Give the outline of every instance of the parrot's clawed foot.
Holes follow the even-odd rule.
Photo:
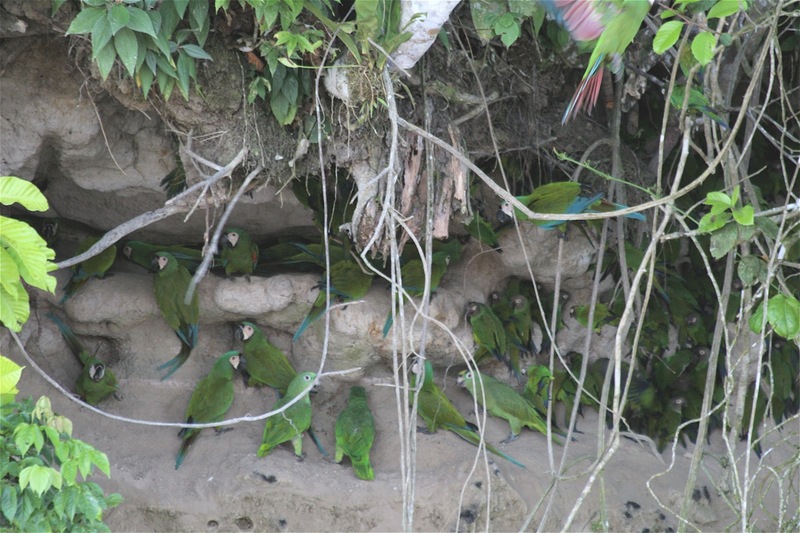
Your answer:
[[[297,462],[300,463],[305,461],[306,455],[305,453],[300,453],[302,454],[296,455]]]
[[[502,441],[501,440],[501,444],[505,444],[510,443],[518,439],[520,435],[515,435],[512,433],[510,433],[507,438]]]
[[[425,427],[421,426],[417,426],[417,432],[422,434],[429,435],[434,434]]]
[[[120,391],[116,391],[113,393],[113,397],[118,401],[123,401],[124,398],[122,393]]]
[[[234,430],[234,428],[230,427],[232,428],[214,428],[215,434],[216,435],[220,435],[227,432]]]

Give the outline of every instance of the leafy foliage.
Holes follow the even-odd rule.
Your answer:
[[[21,281],[45,291],[54,292],[56,287],[56,278],[47,272],[54,270],[56,266],[50,261],[55,258],[55,254],[40,235],[26,223],[0,215],[0,295],[0,322],[13,331],[20,331],[22,325],[28,318],[30,311],[28,294]],[[7,205],[18,203],[29,210],[38,211],[45,211],[49,208],[46,198],[32,183],[12,176],[0,177],[0,203]]]
[[[118,493],[106,495],[97,484],[85,480],[96,469],[110,477],[110,468],[107,456],[86,443],[72,437],[72,425],[70,420],[53,412],[48,397],[41,397],[34,405],[30,399],[15,402],[16,386],[23,369],[5,357],[0,356],[0,395],[3,399],[0,422],[0,527],[21,531],[68,531],[75,530],[110,531],[102,520],[105,511],[118,505],[123,500]]]
[[[92,58],[95,62],[103,79],[107,78],[118,58],[129,75],[134,78],[146,99],[155,81],[163,97],[168,101],[176,85],[185,99],[189,98],[190,80],[197,81],[196,59],[213,60],[203,49],[209,30],[208,6],[206,2],[191,2],[187,0],[176,0],[168,2],[158,2],[154,0],[133,0],[122,3],[111,0],[82,0],[82,9],[69,26],[67,35],[91,35]],[[55,1],[54,12],[64,3]],[[188,18],[188,29],[183,23]]]

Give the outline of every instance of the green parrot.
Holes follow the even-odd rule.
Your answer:
[[[248,232],[240,228],[228,228],[223,234],[223,247],[221,253],[221,263],[225,270],[226,275],[249,275],[253,273],[256,266],[259,260],[259,247],[252,239]]]
[[[715,109],[711,107],[711,103],[702,91],[696,88],[690,88],[687,104],[687,110],[691,112],[704,115],[716,122],[724,129],[730,129],[729,125],[725,122]],[[670,99],[670,104],[678,110],[682,110],[687,88],[683,85],[677,85],[673,87]]]
[[[411,387],[410,401],[413,406],[414,395],[418,394],[418,413],[425,423],[429,433],[433,433],[440,428],[454,432],[463,439],[476,446],[480,446],[481,438],[479,430],[474,424],[467,422],[441,390],[436,386],[433,380],[433,368],[429,361],[418,360],[412,366],[410,379]],[[485,442],[486,450],[520,467],[525,468],[523,464]],[[420,374],[424,377],[421,386],[417,385]],[[415,392],[419,387],[419,393]]]
[[[283,352],[269,341],[258,326],[250,322],[243,322],[237,327],[236,334],[239,340],[243,342],[243,356],[242,372],[248,379],[248,386],[266,385],[278,391],[281,396],[285,395],[290,384],[297,373]]]
[[[565,182],[552,182],[536,187],[531,194],[514,197],[521,203],[534,212],[546,214],[580,214],[586,212],[609,212],[626,207],[626,206],[609,202],[603,199],[603,194],[599,193],[589,197],[581,196],[582,187],[578,182],[567,181]],[[502,223],[509,223],[514,218],[521,221],[529,221],[544,229],[554,229],[565,224],[565,221],[557,220],[550,220],[530,219],[517,209],[512,207],[508,202],[504,202],[497,213],[498,220]],[[631,213],[624,217],[643,221],[647,219],[640,213]]]
[[[484,406],[488,413],[496,417],[505,419],[510,423],[511,433],[504,442],[512,442],[518,438],[524,425],[547,435],[548,431],[547,423],[531,404],[511,387],[488,375],[481,374],[479,371],[465,370],[459,374],[458,384],[468,390],[480,405]],[[554,434],[558,431],[554,429],[550,432],[552,440],[559,444],[563,443]],[[483,395],[481,389],[481,382],[483,386]],[[558,432],[562,437],[563,433]]]
[[[465,227],[471,236],[478,240],[481,243],[493,249],[499,249],[498,235],[496,230],[480,213],[475,212],[472,218],[468,224],[465,224]]]
[[[124,243],[122,250],[124,256],[136,264],[148,270],[152,270],[152,258],[155,253],[162,251],[171,253],[179,263],[192,273],[199,267],[203,260],[202,250],[186,246],[178,245],[156,245],[136,240],[129,240]],[[211,266],[220,266],[217,260]]]
[[[539,413],[545,416],[550,402],[549,393],[549,387],[553,377],[548,367],[544,365],[536,364],[527,367],[526,373],[527,379],[522,395]]]
[[[422,297],[425,291],[425,283],[424,262],[420,257],[406,261],[401,267],[402,287],[410,297]],[[450,253],[447,249],[441,251],[432,253],[431,257],[430,280],[430,294],[435,293],[441,280],[445,273],[450,262]],[[382,331],[384,339],[387,336],[393,324],[393,317],[390,309]],[[452,242],[459,242],[456,239]]]
[[[331,302],[345,302],[362,299],[367,293],[372,283],[373,277],[372,273],[365,273],[357,262],[346,259],[330,266],[330,284]],[[320,291],[309,312],[293,337],[293,341],[297,341],[304,331],[325,312],[327,298],[325,289],[326,285],[326,276],[323,276],[317,287]]]
[[[290,272],[324,270],[326,265],[325,258],[325,249],[323,244],[316,243],[281,242],[260,250],[257,272],[272,272],[290,268]],[[337,246],[332,243],[329,247],[330,261],[331,265],[344,261],[346,252],[343,246]]]
[[[595,311],[593,319],[593,329],[596,333],[600,333],[604,325],[618,326],[620,317],[613,313],[605,304],[597,303],[595,307]],[[587,328],[589,327],[588,320],[590,305],[581,304],[570,308],[570,314],[578,323]]]
[[[565,425],[569,425],[569,420],[571,416],[577,389],[577,384],[576,380],[579,376],[582,363],[582,355],[571,351],[566,357],[569,361],[570,370],[573,372],[574,378],[563,367],[554,371],[553,380],[553,397],[556,401],[564,403],[566,409],[565,416]],[[605,378],[606,369],[609,362],[608,358],[600,358],[588,365],[580,401],[580,406],[598,407]]]
[[[504,323],[504,329],[506,334],[508,355],[507,364],[516,378],[521,379],[522,375],[519,358],[532,356],[534,352],[532,337],[532,323],[530,303],[525,296],[517,294],[511,298],[511,313]]]
[[[111,245],[97,255],[71,267],[72,272],[71,277],[64,288],[63,292],[63,296],[60,302],[61,305],[68,299],[84,284],[92,277],[103,278],[106,274],[113,264],[116,256],[116,245]],[[99,237],[85,237],[78,246],[76,251],[76,255],[82,254],[90,249],[93,245],[99,241]]]
[[[363,480],[374,480],[374,474],[369,455],[375,436],[375,427],[374,418],[369,408],[365,389],[360,386],[353,386],[350,390],[348,405],[338,416],[335,426],[335,435],[336,443],[335,462],[340,464],[345,454],[349,457],[357,477]]]
[[[590,112],[596,103],[602,82],[605,65],[608,63],[613,74],[621,74],[623,67],[622,56],[629,45],[634,39],[654,0],[597,0],[590,2],[582,0],[540,0],[543,7],[569,32],[572,39],[579,43],[595,42],[582,80],[566,110],[562,120],[562,125],[572,118],[582,109]]]
[[[505,361],[505,357],[507,345],[505,330],[501,321],[495,314],[490,307],[485,304],[474,302],[470,302],[467,307],[466,315],[472,328],[473,334],[473,338],[478,349],[473,357],[476,362],[480,362],[487,353],[490,354],[498,360]]]
[[[191,281],[191,276],[186,268],[181,265],[172,254],[165,252],[157,252],[153,257],[152,267],[156,272],[154,287],[155,298],[163,316],[168,324],[175,332],[181,342],[181,348],[179,354],[174,358],[158,367],[158,371],[167,369],[167,373],[162,377],[162,381],[168,378],[184,364],[197,342],[199,314],[199,304],[197,291],[195,291],[190,304],[186,304],[184,300]]]
[[[234,388],[233,381],[234,373],[241,361],[239,352],[229,351],[218,358],[209,373],[196,384],[186,411],[185,422],[192,424],[200,424],[221,421],[232,405],[234,397]],[[201,428],[182,428],[178,435],[183,439],[176,458],[175,469],[180,467],[190,447],[197,438],[202,430]]]
[[[54,314],[49,312],[45,315],[54,322],[72,351],[82,364],[83,369],[75,384],[75,390],[79,397],[91,405],[96,405],[112,394],[117,392],[118,385],[114,373],[106,367],[104,363],[90,354],[83,346],[69,327]]]
[[[286,396],[278,400],[273,407],[273,410],[278,410],[300,395],[301,398],[281,413],[267,418],[263,435],[263,441],[257,452],[258,457],[263,457],[269,454],[274,447],[285,442],[291,441],[296,456],[302,458],[302,441],[303,433],[310,428],[312,416],[311,404],[309,394],[311,389],[315,384],[317,377],[315,372],[303,372],[295,376],[289,385]]]

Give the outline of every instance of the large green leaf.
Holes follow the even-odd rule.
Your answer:
[[[19,391],[15,387],[19,381],[21,374],[23,368],[4,356],[0,355],[0,394],[15,394]]]
[[[100,50],[96,53],[95,60],[97,63],[102,79],[105,80],[110,73],[117,55],[113,43],[109,42]]]
[[[653,41],[653,49],[658,54],[662,54],[676,43],[684,26],[684,22],[676,20],[664,23],[658,30]]]
[[[106,17],[107,12],[106,9],[90,7],[83,10],[75,17],[67,30],[66,35],[79,34],[83,34],[91,32],[97,20],[102,17]]]
[[[27,293],[18,278],[16,285],[9,290],[4,286],[0,286],[0,322],[12,331],[17,332],[21,330],[22,326],[28,319],[30,313],[29,304],[29,298]]]
[[[130,16],[127,25],[131,30],[149,35],[154,38],[156,38],[156,33],[151,19],[145,11],[135,7],[127,7]]]
[[[138,60],[139,48],[135,33],[130,29],[125,27],[115,34],[114,39],[114,44],[117,54],[131,77],[135,76],[136,64]]]
[[[55,254],[33,228],[23,222],[9,218],[0,216],[0,242],[17,264],[20,274],[27,283],[38,288],[54,293],[56,286],[56,279],[48,273],[48,263],[55,258]]]
[[[19,202],[22,206],[31,211],[46,211],[48,208],[48,203],[46,197],[41,193],[37,187],[30,182],[13,176],[2,176],[0,179],[0,203],[7,205],[11,205]]]
[[[108,12],[108,18],[113,36],[116,35],[119,31],[127,26],[130,19],[130,14],[127,8],[121,4],[115,4]]]

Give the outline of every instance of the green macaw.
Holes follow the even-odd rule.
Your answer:
[[[425,423],[429,433],[433,433],[440,428],[456,433],[461,438],[478,447],[482,439],[479,430],[474,424],[467,422],[441,390],[436,386],[433,380],[433,369],[430,361],[417,360],[412,366],[410,380],[411,388],[410,403],[414,404],[414,398],[418,393],[418,413]],[[485,446],[488,451],[520,467],[525,468],[523,464],[484,441]],[[418,385],[419,375],[423,376],[422,385]]]
[[[230,351],[217,358],[210,372],[196,384],[186,411],[185,422],[192,424],[200,424],[221,421],[232,405],[234,397],[234,390],[233,379],[235,370],[240,366],[240,352]],[[201,432],[203,428],[182,428],[178,434],[183,439],[176,458],[175,469],[180,467],[189,449]]]
[[[505,357],[507,346],[507,342],[504,328],[502,323],[488,305],[475,302],[470,302],[467,307],[466,315],[472,328],[473,334],[473,338],[478,349],[473,357],[476,362],[480,362],[487,353],[490,354],[498,360],[505,361]]]
[[[273,406],[273,410],[278,410],[300,395],[301,398],[279,414],[267,418],[263,435],[262,443],[257,452],[258,457],[263,457],[269,454],[274,447],[285,442],[291,441],[296,456],[302,458],[302,441],[303,433],[310,428],[312,416],[311,404],[309,394],[311,389],[315,384],[317,377],[315,372],[303,372],[295,376],[288,387],[286,396],[279,399]]]
[[[179,263],[192,273],[199,267],[203,260],[202,250],[186,246],[178,245],[156,245],[136,240],[128,240],[123,245],[122,252],[125,257],[140,266],[148,270],[152,270],[152,258],[155,253],[162,251],[171,253]],[[219,267],[218,260],[211,265]]]
[[[372,284],[373,274],[364,272],[358,262],[346,259],[330,266],[330,286],[331,302],[348,302],[364,298]],[[324,274],[317,287],[320,291],[309,312],[293,337],[293,341],[297,341],[304,331],[326,311],[327,295],[325,289],[327,285]]]
[[[459,373],[458,384],[468,390],[480,405],[485,407],[488,413],[496,417],[505,419],[510,423],[511,433],[504,442],[512,442],[518,438],[523,425],[536,430],[546,436],[548,432],[547,423],[531,404],[520,395],[516,390],[492,377],[473,370],[465,370]],[[562,444],[561,440],[556,437],[557,429],[551,429],[551,437],[554,443]],[[562,432],[557,433],[564,436]]]
[[[375,436],[375,425],[373,415],[369,408],[365,388],[360,386],[353,386],[350,390],[348,405],[339,415],[336,421],[335,428],[336,449],[335,454],[335,462],[340,463],[346,454],[350,459],[355,473],[361,480],[374,480],[374,474],[369,455]]]
[[[722,118],[714,108],[712,108],[709,100],[702,91],[696,88],[690,88],[687,104],[687,111],[699,114],[703,114],[719,124],[724,129],[730,129],[729,125]],[[686,87],[683,85],[677,85],[673,87],[670,99],[670,104],[676,109],[681,110],[686,96]]]
[[[259,247],[252,239],[248,232],[240,228],[228,228],[223,234],[223,247],[220,254],[221,258],[221,263],[224,268],[227,275],[252,275],[259,260]]]
[[[117,392],[118,384],[114,373],[106,367],[104,363],[89,353],[79,341],[72,330],[62,321],[52,313],[49,312],[45,315],[55,323],[70,348],[82,365],[83,369],[75,384],[75,390],[79,397],[91,405],[96,405],[112,394]]]
[[[568,181],[548,183],[535,188],[532,194],[514,197],[521,203],[534,212],[546,214],[579,214],[587,212],[612,212],[628,206],[605,201],[601,192],[590,197],[581,196],[582,186],[576,182]],[[529,221],[544,229],[554,229],[563,226],[567,222],[560,220],[551,220],[531,219],[507,202],[503,202],[497,213],[498,220],[502,223],[509,223],[514,218],[521,221]],[[643,221],[647,221],[642,213],[630,213],[624,217]]]
[[[566,110],[562,120],[562,125],[572,118],[582,109],[590,112],[596,103],[600,90],[605,66],[608,62],[611,71],[615,74],[621,74],[623,66],[622,55],[634,38],[655,0],[598,0],[590,2],[583,0],[541,0],[542,4],[551,15],[566,28],[573,40],[579,43],[588,43],[596,40],[582,80]]]
[[[237,327],[236,334],[239,340],[243,342],[243,350],[244,360],[242,366],[243,375],[247,377],[249,386],[266,385],[278,391],[281,396],[286,395],[289,386],[297,373],[283,352],[269,341],[258,326],[250,322],[243,322]]]
[[[111,245],[98,254],[78,264],[71,267],[72,272],[71,277],[64,288],[62,298],[59,304],[62,304],[68,299],[84,284],[92,277],[103,278],[106,274],[113,264],[116,256],[116,245]],[[93,245],[99,241],[99,237],[85,237],[78,246],[76,251],[76,255],[82,254],[90,249]]]
[[[425,291],[425,276],[423,259],[415,258],[408,261],[401,266],[402,287],[410,297],[422,297]],[[432,253],[431,257],[430,278],[430,293],[433,294],[438,288],[440,282],[445,273],[450,262],[450,252],[446,250]],[[393,324],[393,318],[391,309],[386,320],[382,331],[383,337],[387,336]]]
[[[157,252],[153,257],[152,267],[156,272],[154,287],[155,298],[161,312],[166,321],[175,332],[181,342],[181,348],[179,354],[167,362],[159,366],[158,370],[167,369],[167,373],[162,377],[162,381],[168,378],[184,364],[197,343],[199,314],[199,304],[197,291],[195,291],[189,305],[184,302],[191,280],[191,276],[186,268],[181,265],[172,254],[165,252]]]

